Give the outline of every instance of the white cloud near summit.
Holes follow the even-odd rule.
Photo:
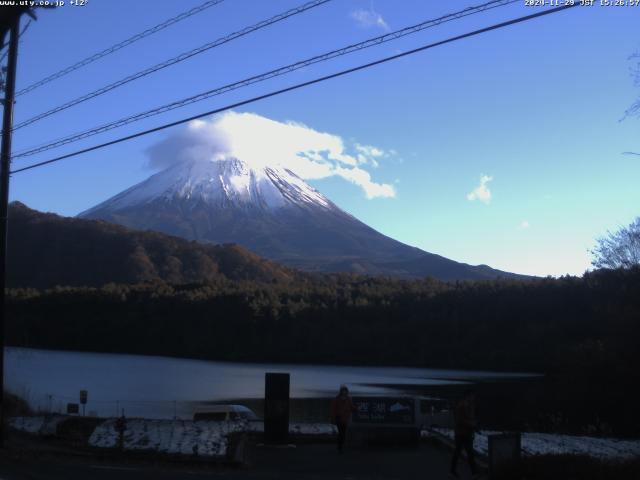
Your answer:
[[[485,175],[481,175],[480,180],[480,184],[473,190],[467,194],[467,199],[470,201],[474,201],[478,200],[486,204],[490,203],[492,195],[490,190],[488,186],[488,183],[493,180],[492,176]]]
[[[355,147],[356,152],[357,150],[357,159],[360,164],[370,164],[374,167],[378,167],[380,165],[376,159],[377,158],[395,154],[395,152],[391,152],[387,153],[380,149],[374,146],[368,145],[362,145],[356,142]]]
[[[320,179],[335,176],[342,178],[360,187],[368,199],[395,197],[396,192],[393,185],[375,182],[365,167],[369,165],[377,166],[377,159],[389,155],[381,149],[370,145],[353,144],[348,147],[340,136],[315,130],[303,124],[295,122],[280,122],[252,113],[229,112],[206,120],[191,121],[186,128],[178,130],[148,150],[150,168],[158,169],[165,168],[176,162],[188,160],[217,160],[227,158],[238,158],[254,168],[262,168],[266,166],[281,166],[289,169],[305,180]]]

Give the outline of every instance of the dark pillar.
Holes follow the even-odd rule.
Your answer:
[[[264,435],[265,443],[274,444],[286,444],[288,441],[289,425],[289,406],[290,384],[290,375],[287,373],[265,373]]]
[[[9,25],[10,37],[4,104],[1,144],[0,163],[0,447],[4,447],[4,357],[6,312],[5,301],[7,246],[9,187],[13,115],[15,92],[15,83],[17,64],[18,44],[19,12],[12,17]],[[2,35],[4,34],[6,26],[3,26]]]

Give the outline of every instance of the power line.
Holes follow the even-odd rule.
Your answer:
[[[143,112],[139,113],[71,135],[56,140],[36,147],[31,147],[13,155],[13,159],[26,157],[84,139],[160,114],[225,93],[279,76],[284,75],[311,65],[325,61],[397,39],[444,23],[520,1],[521,0],[494,0],[478,6],[469,7],[463,10],[382,35],[307,59],[229,84],[210,90]]]
[[[266,27],[329,2],[332,0],[313,0],[302,5],[279,14],[255,24],[208,43],[160,63],[114,82],[92,92],[88,93],[66,103],[21,122],[14,126],[14,130],[22,128],[50,116],[108,92],[126,84],[188,59],[209,50]]]
[[[102,58],[166,28],[223,2],[225,0],[208,0],[202,4],[169,19],[155,26],[145,30],[129,38],[88,57],[72,65],[50,75],[22,89],[16,93],[16,96],[20,96],[38,88],[50,82],[60,78],[68,74]]]
[[[86,153],[130,140],[198,119],[279,95],[372,67],[446,44],[523,22],[578,6],[578,2],[546,10],[489,26],[474,31],[459,35],[391,56],[334,73],[261,95],[179,120],[161,125],[156,127],[90,147],[11,171],[12,174],[18,173],[43,166]]]

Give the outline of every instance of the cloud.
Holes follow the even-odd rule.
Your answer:
[[[479,186],[466,195],[469,201],[473,201],[478,200],[486,204],[489,204],[491,200],[491,192],[487,185],[490,181],[494,180],[492,176],[482,174],[480,178],[480,182]]]
[[[520,223],[519,228],[519,229],[524,230],[530,228],[530,223],[526,220],[524,220]]]
[[[365,9],[356,9],[350,13],[351,18],[355,20],[357,25],[362,28],[380,28],[385,31],[389,31],[390,29],[388,25],[380,13],[376,12],[371,8],[367,10]]]
[[[355,147],[356,152],[357,150],[357,157],[358,163],[363,164],[370,164],[374,167],[378,168],[379,162],[375,159],[381,157],[393,155],[391,152],[387,153],[384,151],[374,146],[368,145],[362,145],[356,142]],[[395,156],[395,150],[393,154]]]
[[[361,187],[367,199],[395,197],[395,190],[392,185],[373,181],[369,172],[364,169],[365,165],[377,165],[377,159],[387,155],[386,151],[371,145],[352,144],[348,147],[340,136],[315,130],[299,122],[280,122],[252,113],[229,112],[206,120],[191,121],[186,128],[178,130],[148,150],[149,166],[154,169],[162,169],[181,161],[212,161],[228,158],[238,158],[254,168],[263,168],[267,166],[280,166],[289,169],[305,180],[319,179],[336,176]]]
[[[363,188],[368,199],[379,197],[387,198],[391,197],[395,197],[395,190],[393,186],[388,184],[378,184],[372,181],[369,172],[358,167],[354,168],[345,168],[338,166],[337,169],[336,174],[345,179]]]

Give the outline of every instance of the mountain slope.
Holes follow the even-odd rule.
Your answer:
[[[220,279],[267,281],[294,279],[295,272],[262,258],[237,245],[204,245],[156,232],[139,232],[105,222],[61,217],[54,214],[37,212],[18,202],[13,202],[10,206],[8,273],[8,286],[13,287],[25,287],[48,288],[56,285],[75,286],[99,286],[112,282],[117,283],[164,282],[177,284],[210,281]]]
[[[81,218],[101,219],[134,228],[158,231],[201,242],[220,243],[237,243],[260,255],[286,265],[309,271],[328,272],[346,271],[368,274],[416,277],[432,276],[444,280],[485,279],[516,275],[482,266],[473,266],[453,261],[401,243],[378,232],[342,210],[289,170],[275,167],[251,168],[242,161],[232,158],[223,160],[180,162],[81,214]]]

